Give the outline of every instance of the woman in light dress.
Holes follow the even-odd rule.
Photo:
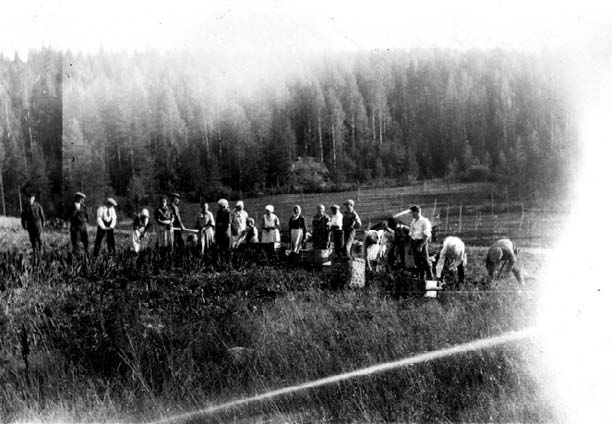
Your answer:
[[[265,208],[265,213],[263,217],[261,240],[262,243],[280,243],[280,222],[278,217],[274,213],[274,207],[271,205],[267,205]]]
[[[232,247],[237,247],[238,243],[247,227],[248,213],[244,209],[244,204],[241,200],[236,202],[234,210],[232,214],[231,229],[232,243]]]
[[[293,209],[294,213],[289,222],[289,228],[291,239],[290,250],[295,253],[299,253],[301,249],[306,236],[307,229],[306,228],[305,218],[301,214],[301,207],[297,204]]]
[[[208,203],[204,202],[201,205],[201,210],[196,219],[195,227],[198,231],[198,245],[201,255],[203,255],[212,248],[214,242],[215,230],[215,221],[212,212],[210,212]]]

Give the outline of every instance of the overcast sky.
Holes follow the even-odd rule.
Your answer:
[[[183,0],[151,1],[108,0],[95,2],[78,0],[21,0],[3,6],[0,16],[0,51],[11,58],[15,50],[24,56],[28,49],[48,45],[74,50],[94,51],[102,47],[107,50],[206,48],[258,53],[264,55],[272,53],[293,53],[380,48],[441,47],[461,48],[472,47],[499,47],[517,49],[565,48],[593,42],[604,34],[610,35],[611,2],[559,1],[380,1],[357,2],[353,1],[191,1]]]

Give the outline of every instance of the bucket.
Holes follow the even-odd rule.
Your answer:
[[[436,298],[437,297],[438,285],[438,281],[436,280],[426,280],[425,283],[425,289],[426,291],[424,297],[432,298]]]

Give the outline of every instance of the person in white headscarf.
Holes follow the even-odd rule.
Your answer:
[[[278,217],[274,213],[274,207],[271,205],[267,205],[265,208],[265,213],[262,220],[262,226],[261,243],[276,243],[280,242],[280,222]]]
[[[134,252],[138,253],[146,248],[147,240],[147,235],[148,231],[151,226],[150,218],[148,209],[144,208],[134,219],[132,227],[131,238]]]
[[[301,249],[306,236],[307,229],[306,228],[305,218],[301,214],[301,208],[299,205],[295,205],[293,209],[294,214],[289,221],[289,228],[291,239],[290,250],[298,254]]]
[[[236,202],[234,210],[232,214],[231,227],[232,247],[236,247],[238,242],[243,234],[246,230],[247,226],[248,213],[244,209],[244,204],[241,200]]]

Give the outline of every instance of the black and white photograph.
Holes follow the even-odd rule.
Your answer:
[[[129,1],[31,0],[4,4],[0,13],[0,423],[555,423],[612,422],[612,356],[609,235],[612,96],[612,6],[603,2],[455,1]]]

